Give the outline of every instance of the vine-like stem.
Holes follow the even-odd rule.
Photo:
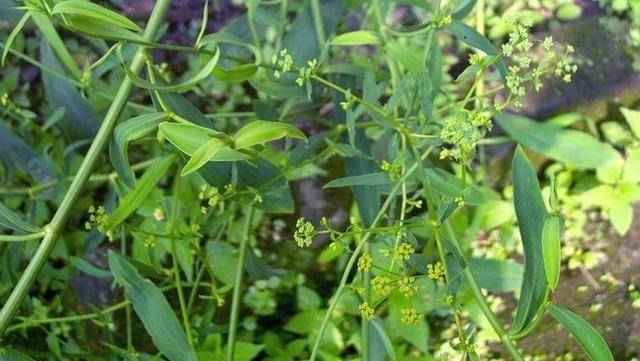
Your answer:
[[[370,232],[363,235],[356,248],[349,258],[344,270],[338,287],[334,295],[324,316],[314,343],[309,361],[313,361],[316,359],[320,344],[330,320],[331,316],[339,301],[346,286],[351,271],[359,255],[373,233]],[[415,171],[423,160],[427,157],[431,150],[430,147],[407,171],[391,190],[374,219],[371,226],[375,227],[385,213],[400,188],[402,183]]]
[[[56,244],[73,207],[77,202],[81,192],[89,178],[94,167],[110,137],[113,129],[126,103],[133,86],[132,82],[125,76],[86,155],[81,164],[78,172],[49,224],[44,227],[45,235],[29,264],[0,312],[0,337],[2,337],[46,262],[48,257]],[[157,0],[144,33],[144,39],[151,42],[157,33],[171,0]],[[139,73],[144,63],[146,50],[141,47],[136,52],[130,68],[133,73]]]
[[[243,235],[240,244],[238,259],[238,263],[236,266],[236,270],[232,300],[227,349],[227,361],[234,361],[235,343],[239,319],[240,298],[242,289],[243,273],[247,244],[250,236],[251,226],[254,210],[253,206],[248,206],[249,208],[246,216]]]

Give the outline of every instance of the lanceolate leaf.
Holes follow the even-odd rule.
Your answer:
[[[557,215],[551,215],[545,221],[542,233],[542,247],[546,276],[550,288],[555,291],[558,283],[561,263],[561,247],[562,225],[562,219]]]
[[[67,0],[56,4],[52,10],[52,14],[58,14],[81,15],[93,18],[101,22],[129,29],[135,31],[141,31],[140,27],[132,21],[118,13],[91,2],[82,0]]]
[[[80,70],[65,46],[64,43],[58,34],[50,20],[45,14],[37,13],[32,13],[32,18],[57,55],[63,65],[71,74],[75,79],[79,80],[81,76]]]
[[[5,206],[0,202],[0,225],[17,231],[30,232],[37,232],[41,230],[39,228],[25,221],[17,214]]]
[[[140,206],[162,178],[176,159],[175,155],[171,154],[163,158],[146,170],[144,174],[136,184],[134,189],[122,199],[114,213],[109,216],[107,229],[111,230],[120,224]]]
[[[109,251],[109,266],[117,282],[124,287],[127,297],[132,303],[135,311],[145,327],[157,349],[171,361],[199,361],[195,351],[189,344],[185,334],[178,321],[171,307],[158,287],[148,280],[141,277],[136,269],[121,256],[113,251]]]
[[[294,126],[290,124],[281,122],[259,121],[254,121],[239,129],[233,137],[234,139],[234,149],[241,149],[279,139],[287,136],[300,139],[306,141],[307,139],[304,133]]]
[[[520,332],[526,329],[537,317],[546,302],[547,292],[547,282],[543,257],[541,236],[547,213],[540,189],[536,173],[532,165],[522,149],[518,147],[515,152],[513,159],[512,172],[515,209],[523,245],[524,255],[524,275],[516,313],[511,329],[513,335],[521,336]]]
[[[585,168],[596,168],[609,165],[619,160],[620,156],[610,145],[601,142],[590,135],[574,130],[567,130],[549,124],[539,123],[519,115],[501,113],[495,117],[501,128],[505,130],[512,138],[524,146],[555,160],[561,161],[573,166]]]
[[[128,144],[132,141],[140,138],[154,131],[159,123],[167,118],[166,112],[155,112],[138,116],[127,120],[119,124],[114,131],[114,134],[110,144],[109,153],[110,158],[115,170],[120,178],[128,187],[133,188],[135,179],[134,173],[129,166],[129,160],[127,152]]]
[[[344,46],[367,45],[376,45],[381,44],[382,40],[379,34],[371,31],[361,30],[359,31],[355,31],[338,35],[331,42],[332,45],[337,46]]]
[[[391,183],[391,181],[385,173],[379,172],[361,175],[351,176],[335,179],[329,182],[322,187],[325,188],[332,188],[352,186],[360,185],[361,186],[376,186],[387,185]]]
[[[614,359],[604,339],[593,326],[571,311],[561,306],[551,304],[548,308],[549,311],[557,321],[564,325],[575,338],[582,348],[592,361],[613,361]]]
[[[221,140],[216,138],[212,138],[206,142],[195,151],[190,159],[181,171],[181,175],[184,176],[188,174],[197,170],[210,160],[218,151],[225,147],[225,143]]]
[[[3,67],[7,55],[12,44],[16,36],[20,33],[26,22],[29,18],[31,16],[31,12],[27,11],[16,25],[11,32],[3,45],[3,51],[2,55],[1,64]]]
[[[74,30],[85,34],[91,36],[103,39],[122,41],[129,41],[141,44],[147,43],[142,36],[137,33],[121,27],[117,27],[107,23],[94,17],[90,17],[83,15],[72,15],[70,18],[70,27]]]
[[[191,124],[165,122],[159,123],[159,130],[164,138],[165,138],[181,151],[187,155],[191,156],[205,143],[211,139],[219,136],[219,133],[211,129]]]

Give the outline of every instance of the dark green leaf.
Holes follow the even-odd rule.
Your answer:
[[[70,21],[69,27],[73,30],[77,31],[86,35],[103,39],[119,41],[129,41],[135,43],[142,44],[149,43],[140,35],[132,31],[120,27],[116,27],[100,20],[94,17],[90,17],[83,15],[73,15],[69,17]]]
[[[579,343],[582,348],[592,361],[613,361],[614,359],[604,339],[593,326],[571,311],[561,306],[550,304],[548,308],[549,312],[562,324],[566,327]]]
[[[13,29],[7,38],[3,45],[3,49],[2,58],[0,64],[4,67],[5,60],[11,46],[16,36],[20,33],[26,22],[29,18],[31,16],[31,12],[27,11]]]
[[[39,230],[41,229],[25,221],[17,214],[5,206],[0,202],[0,225],[9,228],[13,230],[33,233],[41,231]]]
[[[24,172],[40,183],[45,183],[53,180],[55,174],[54,170],[44,157],[28,145],[20,138],[15,135],[8,129],[4,123],[0,123],[0,160],[7,169],[11,172],[16,170]]]
[[[81,73],[73,58],[65,46],[62,40],[55,29],[50,19],[47,15],[40,13],[32,13],[32,18],[40,30],[55,52],[58,58],[65,68],[76,80],[80,80],[81,76]]]
[[[67,0],[57,3],[52,10],[52,14],[82,15],[93,18],[101,22],[112,25],[129,29],[135,31],[141,31],[140,27],[130,20],[118,13],[91,2],[82,0]]]
[[[361,186],[376,186],[389,185],[391,181],[386,174],[381,172],[376,172],[378,173],[374,173],[352,176],[350,176],[332,180],[323,186],[323,188],[334,188],[352,186],[360,185]]]
[[[515,209],[523,245],[524,255],[524,275],[516,313],[511,329],[512,335],[523,336],[520,332],[526,329],[535,320],[546,301],[548,288],[542,251],[542,231],[547,214],[536,173],[531,163],[521,148],[517,147],[513,158],[512,171]]]
[[[111,277],[111,273],[107,270],[101,269],[94,266],[88,262],[81,258],[75,257],[71,257],[70,260],[72,265],[77,269],[88,275],[99,278],[107,278]]]
[[[169,304],[159,288],[150,281],[141,277],[136,269],[117,253],[109,250],[109,264],[111,271],[119,284],[124,287],[127,297],[133,304],[134,310],[142,322],[158,350],[171,361],[198,361],[195,350],[188,344],[186,336]]]

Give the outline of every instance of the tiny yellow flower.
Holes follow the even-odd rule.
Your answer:
[[[368,301],[365,301],[358,306],[362,318],[366,320],[371,320],[375,318],[374,309],[369,305]]]
[[[434,280],[442,282],[444,281],[444,277],[445,273],[443,265],[439,261],[434,264],[429,264],[427,265],[427,269],[428,277]]]
[[[407,297],[410,297],[417,293],[418,289],[418,287],[415,283],[415,278],[413,277],[402,277],[399,281],[398,287],[398,291],[402,294]]]
[[[153,213],[153,215],[156,221],[163,221],[165,218],[165,214],[164,210],[160,209],[161,208],[156,208]]]
[[[381,276],[377,276],[372,280],[372,284],[375,292],[382,295],[386,295],[393,291],[394,287],[393,284],[393,280],[387,277]]]
[[[411,307],[407,308],[402,308],[401,311],[401,321],[406,324],[409,325],[414,325],[418,323],[423,317],[423,313],[418,313],[414,307]]]
[[[363,271],[367,272],[370,271],[372,264],[372,259],[371,255],[367,252],[366,252],[361,255],[361,256],[358,261],[357,266],[358,271]]]
[[[409,260],[411,255],[415,253],[413,246],[409,243],[404,242],[399,245],[395,248],[394,254],[394,258],[397,260]]]

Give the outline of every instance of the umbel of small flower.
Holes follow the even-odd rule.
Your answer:
[[[416,324],[423,318],[423,314],[422,313],[418,313],[414,307],[410,307],[408,308],[402,308],[401,311],[401,321],[406,324],[408,325],[412,325]]]
[[[415,251],[413,247],[410,243],[404,242],[395,247],[394,254],[394,258],[397,260],[409,260],[411,255],[415,253]]]
[[[377,276],[371,281],[374,291],[377,293],[384,296],[390,293],[394,290],[393,280],[391,278],[383,276]]]
[[[358,270],[367,272],[370,271],[372,264],[372,258],[370,254],[371,253],[366,252],[362,254],[358,260],[357,267]]]
[[[372,320],[375,316],[374,309],[370,305],[368,301],[363,301],[358,307],[359,310],[362,318],[366,320]]]
[[[109,221],[109,216],[106,212],[104,206],[100,206],[96,209],[93,205],[88,209],[89,217],[89,221],[85,222],[85,229],[90,230],[92,229],[94,225],[99,232],[106,235],[109,240],[113,240],[113,233],[111,230],[107,230],[107,226]]]
[[[439,261],[434,264],[428,264],[427,267],[427,271],[428,277],[434,280],[442,282],[444,281],[444,277],[445,273],[443,265]]]
[[[449,158],[458,161],[465,162],[473,158],[474,151],[478,143],[492,128],[492,121],[491,123],[492,113],[489,111],[470,111],[464,110],[446,119],[440,133],[441,139],[450,146],[441,150],[440,157],[442,159]]]
[[[398,286],[398,291],[403,295],[406,297],[410,297],[414,295],[418,292],[418,287],[415,282],[415,278],[413,277],[403,277],[399,279]]]
[[[294,233],[294,240],[298,246],[302,248],[311,246],[313,237],[315,232],[315,228],[314,228],[313,224],[308,221],[303,217],[302,217],[297,220],[296,229]]]
[[[291,55],[289,55],[287,49],[282,49],[279,53],[279,57],[275,53],[272,58],[272,63],[280,68],[274,71],[274,77],[279,79],[283,73],[290,71],[293,65],[293,61]]]

